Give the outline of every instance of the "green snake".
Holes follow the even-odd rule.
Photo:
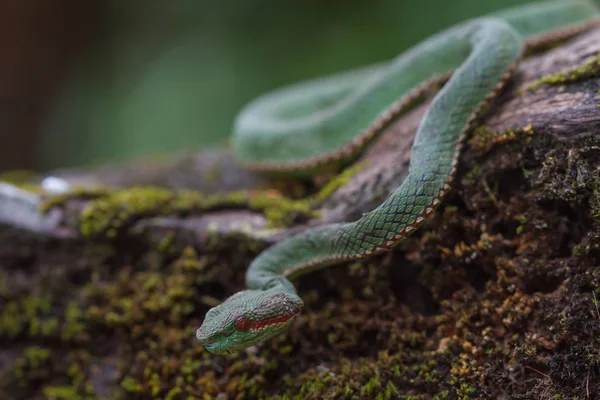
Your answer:
[[[564,0],[530,4],[464,22],[431,37],[388,62],[281,89],[258,98],[241,110],[234,127],[233,146],[239,160],[249,168],[269,172],[308,173],[323,165],[352,159],[428,88],[444,83],[423,117],[413,142],[408,174],[403,183],[380,205],[354,222],[330,224],[309,229],[281,241],[259,254],[250,265],[246,277],[247,290],[240,291],[209,311],[196,336],[209,352],[221,355],[239,351],[280,334],[297,318],[304,304],[290,280],[304,273],[340,262],[365,258],[389,250],[417,229],[442,201],[453,181],[464,136],[508,80],[524,52],[534,47],[570,37],[599,23],[600,12],[594,4],[581,0]]]

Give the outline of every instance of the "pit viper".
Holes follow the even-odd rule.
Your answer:
[[[223,354],[239,351],[278,335],[288,328],[301,312],[303,303],[291,281],[301,274],[341,262],[365,258],[389,250],[418,228],[443,200],[454,178],[464,137],[510,78],[518,62],[526,51],[544,44],[563,40],[598,24],[600,13],[595,4],[581,0],[556,0],[517,7],[463,22],[431,37],[404,52],[391,61],[283,88],[255,99],[241,110],[234,124],[233,148],[241,163],[257,171],[302,174],[331,162],[349,161],[361,151],[414,101],[433,85],[442,85],[422,119],[413,142],[407,178],[379,206],[356,221],[315,227],[287,238],[260,253],[251,263],[246,274],[247,290],[240,291],[208,311],[196,337],[210,353]]]

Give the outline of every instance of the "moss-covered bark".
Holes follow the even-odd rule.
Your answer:
[[[84,217],[99,209],[108,227],[92,233],[114,231],[108,235],[83,235],[67,240],[50,239],[3,227],[0,236],[0,398],[31,399],[161,398],[172,399],[328,398],[421,399],[593,399],[600,391],[600,174],[599,115],[588,115],[595,108],[600,81],[597,74],[558,86],[543,86],[520,93],[519,89],[562,66],[560,56],[585,62],[591,50],[600,51],[600,32],[593,32],[556,52],[527,61],[473,137],[463,155],[455,189],[426,225],[392,252],[358,263],[341,265],[300,278],[297,284],[307,306],[289,333],[235,356],[214,356],[204,351],[193,336],[208,309],[243,287],[244,268],[261,249],[308,222],[317,224],[356,214],[401,178],[411,130],[424,108],[405,117],[379,148],[400,153],[380,153],[377,144],[364,155],[369,164],[364,169],[352,171],[319,190],[305,182],[274,182],[272,187],[286,194],[293,218],[281,220],[280,232],[261,238],[243,229],[225,231],[189,221],[228,208],[245,209],[254,214],[234,214],[250,225],[251,215],[262,214],[282,203],[282,196],[259,185],[266,203],[251,204],[248,197],[208,204],[196,193],[157,189],[150,192],[122,189],[48,203],[64,207],[66,215]],[[69,220],[83,234],[82,218]],[[310,204],[295,197],[310,192]],[[400,147],[385,145],[392,138]],[[340,204],[354,203],[341,211]]]

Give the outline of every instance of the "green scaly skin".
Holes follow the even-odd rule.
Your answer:
[[[356,155],[425,89],[434,83],[446,81],[423,118],[415,138],[407,178],[381,205],[355,222],[328,225],[308,230],[278,243],[260,254],[250,265],[246,278],[248,289],[235,294],[208,312],[202,325],[197,331],[197,339],[212,353],[223,354],[239,351],[283,332],[299,314],[304,304],[289,280],[301,274],[336,263],[363,258],[388,250],[417,229],[441,202],[453,179],[463,138],[478,115],[496,95],[510,76],[521,55],[527,48],[571,36],[592,26],[599,20],[599,10],[589,1],[562,0],[528,5],[465,22],[440,33],[413,47],[390,62],[282,89],[257,99],[242,110],[235,124],[234,148],[240,160],[249,167],[262,171],[299,173],[312,170],[320,165],[347,159]]]

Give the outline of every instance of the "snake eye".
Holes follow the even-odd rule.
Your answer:
[[[248,318],[244,316],[239,316],[235,321],[234,325],[236,330],[239,331],[249,331],[251,322]]]

